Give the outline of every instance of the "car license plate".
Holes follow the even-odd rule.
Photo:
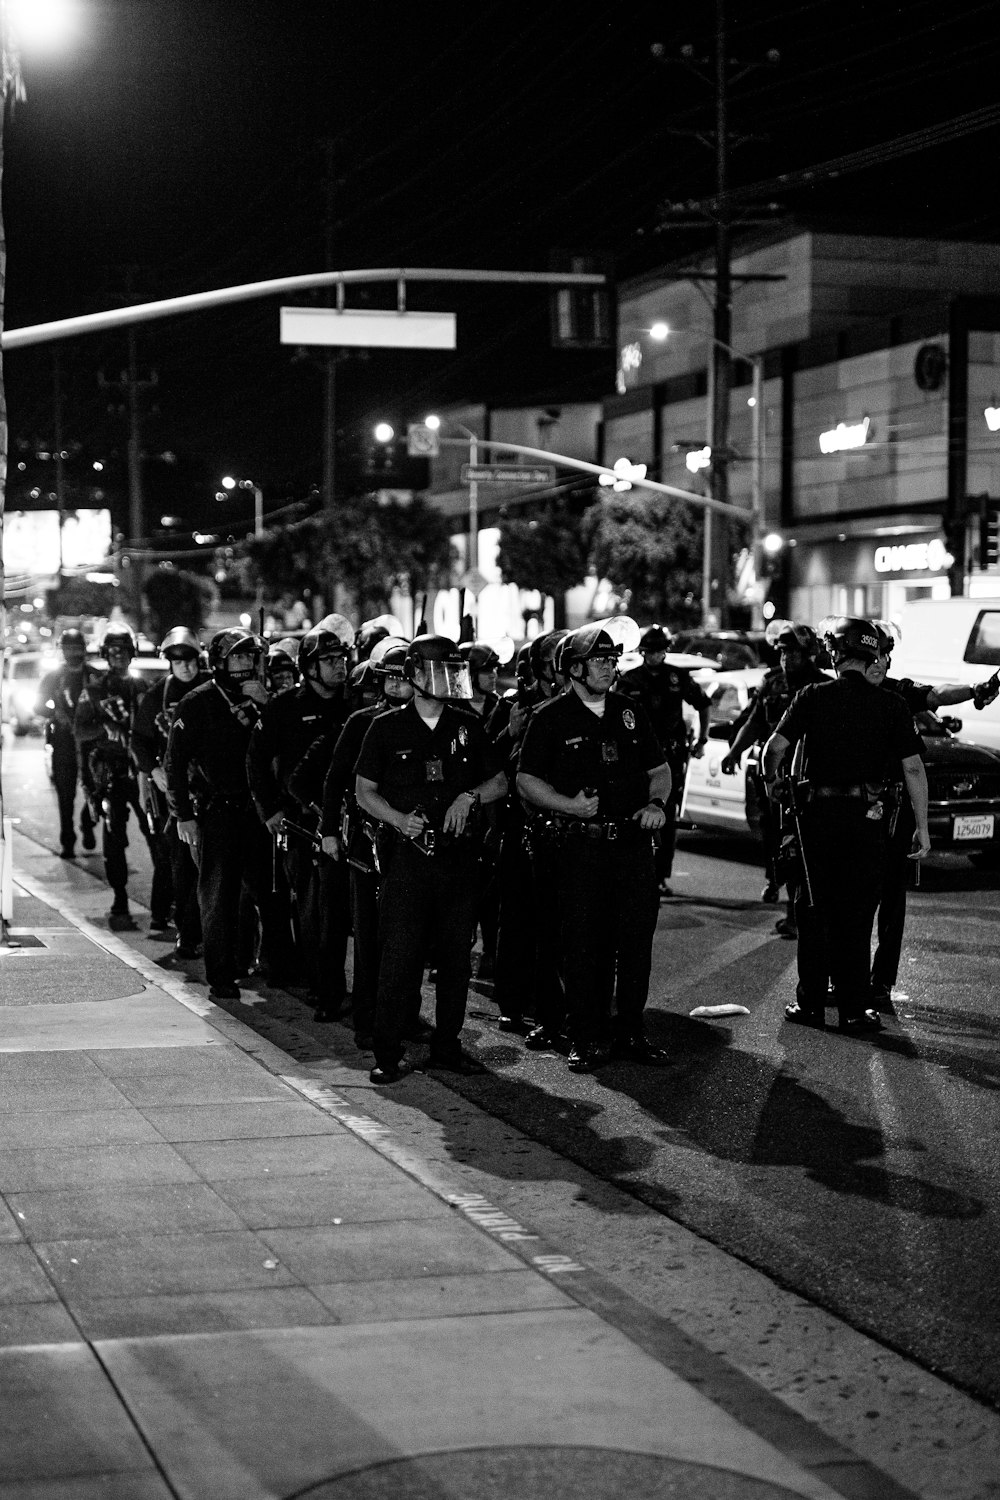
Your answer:
[[[956,841],[965,840],[980,840],[991,839],[994,834],[995,814],[976,816],[955,816],[954,821],[953,836]]]

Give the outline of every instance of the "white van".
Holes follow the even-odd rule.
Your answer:
[[[905,606],[899,621],[903,639],[893,654],[891,675],[937,686],[955,682],[972,685],[985,680],[1000,667],[1000,597],[984,598],[958,598],[916,601]],[[941,708],[941,713],[962,720],[961,739],[1000,750],[1000,698],[979,712],[971,701]]]

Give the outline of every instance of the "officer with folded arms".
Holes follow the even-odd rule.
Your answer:
[[[871,934],[882,882],[886,847],[894,811],[894,785],[902,775],[916,822],[910,857],[923,858],[929,851],[927,781],[913,720],[901,698],[869,683],[866,673],[879,654],[879,635],[872,621],[840,616],[828,622],[824,635],[838,678],[803,688],[763,749],[764,778],[771,789],[788,752],[796,747],[791,788],[802,867],[796,913],[799,931],[797,1000],[785,1008],[786,1020],[822,1029],[831,980],[842,1033],[860,1035],[880,1030],[881,1019],[870,1003],[869,970]]]
[[[558,905],[562,968],[568,1004],[571,1046],[567,1065],[575,1072],[588,1072],[608,1059],[608,1031],[613,1028],[612,1055],[651,1065],[665,1065],[667,1055],[645,1037],[642,1017],[648,994],[652,946],[659,905],[652,835],[664,827],[671,788],[671,770],[641,704],[611,690],[622,649],[602,621],[572,631],[562,643],[560,663],[570,689],[534,711],[525,732],[517,778],[518,790],[528,805],[544,815],[536,836],[549,838]],[[612,1028],[612,1000],[617,1008]]]
[[[430,943],[437,970],[435,1034],[431,1042],[430,1065],[465,1074],[482,1073],[482,1065],[460,1047],[471,968],[470,940],[478,886],[478,856],[474,823],[480,807],[503,798],[508,786],[478,718],[459,705],[471,695],[468,669],[454,641],[442,635],[418,636],[407,648],[403,669],[414,690],[413,700],[402,708],[374,718],[365,737],[356,768],[355,796],[362,811],[383,825],[379,838],[379,858],[383,876],[378,908],[381,955],[375,1015],[373,1084],[394,1083],[403,1073],[403,1040]]]

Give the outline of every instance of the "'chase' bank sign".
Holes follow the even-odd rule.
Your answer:
[[[897,573],[939,573],[944,571],[955,561],[940,538],[933,538],[927,541],[911,542],[895,545],[884,545],[876,548],[874,554],[874,571],[881,575]]]

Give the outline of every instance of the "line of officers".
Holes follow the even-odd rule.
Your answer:
[[[342,615],[329,615],[297,642],[272,646],[240,627],[217,632],[206,649],[182,626],[170,631],[160,646],[170,674],[143,695],[129,671],[136,644],[127,626],[110,626],[102,644],[107,670],[90,668],[79,632],[63,632],[64,666],[42,685],[43,708],[49,715],[64,857],[75,855],[74,794],[77,768],[86,794],[80,827],[86,849],[100,821],[112,929],[136,926],[128,904],[126,850],[131,812],[153,858],[150,934],[167,936],[175,923],[178,961],[202,957],[212,998],[237,1001],[240,981],[256,973],[274,984],[305,986],[319,1022],[340,1019],[351,1005],[357,1044],[374,1052],[373,1083],[389,1083],[404,1075],[407,1041],[429,1042],[429,1065],[466,1074],[483,1070],[461,1043],[475,942],[481,933],[480,978],[492,974],[501,1030],[524,1035],[528,1048],[564,1054],[572,1071],[587,1072],[613,1057],[661,1067],[667,1055],[647,1037],[643,1025],[659,899],[669,877],[677,806],[688,753],[702,754],[709,704],[688,675],[664,663],[669,637],[654,626],[642,638],[643,666],[619,678],[623,641],[634,646],[639,627],[625,617],[540,636],[519,652],[515,690],[497,696],[498,654],[489,646],[428,634],[406,641],[384,616],[355,630]],[[435,1025],[420,1020],[421,984],[429,967],[436,984]],[[353,937],[353,984],[348,997],[344,963]],[[684,703],[695,709],[701,734],[688,733]]]

